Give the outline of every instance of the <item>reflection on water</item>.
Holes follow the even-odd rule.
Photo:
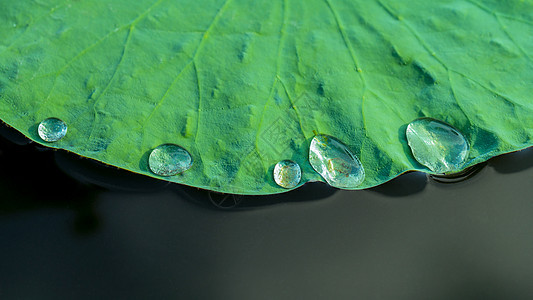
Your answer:
[[[402,197],[412,195],[423,191],[425,188],[428,181],[428,178],[426,174],[421,172],[408,172],[386,183],[376,187],[369,190],[390,197]]]
[[[532,299],[533,251],[533,203],[531,199],[532,151],[518,152],[494,159],[474,177],[459,184],[443,184],[428,180],[426,174],[415,172],[407,173],[381,186],[363,191],[340,191],[321,183],[306,184],[301,189],[278,195],[253,197],[218,194],[147,178],[53,150],[37,150],[33,144],[19,145],[0,138],[0,299],[104,299],[108,298],[157,299],[291,299],[324,297],[338,299]]]
[[[526,170],[533,167],[533,147],[530,147],[523,150],[496,157],[490,160],[490,165],[498,172],[504,174],[510,173],[514,173]]]
[[[53,203],[68,199],[78,199],[85,198],[101,188],[113,191],[151,193],[167,188],[181,195],[193,203],[210,208],[225,210],[245,209],[283,203],[320,200],[333,196],[339,190],[321,182],[308,183],[298,189],[286,193],[264,196],[250,196],[223,194],[175,184],[126,171],[89,159],[83,158],[68,152],[55,150],[35,144],[14,129],[2,124],[0,128],[0,149],[2,156],[5,174],[14,186],[24,182],[31,181],[34,188],[23,191],[21,195],[24,199],[26,191],[28,199],[49,199]],[[469,179],[477,174],[487,163],[482,163],[453,176],[432,176],[419,172],[408,172],[381,185],[367,190],[388,197],[405,197],[423,192],[428,182],[428,177],[440,183],[453,183]],[[488,162],[490,166],[500,173],[510,173],[523,171],[533,166],[533,147],[524,150],[511,153],[494,158]],[[56,186],[68,186],[68,190]]]
[[[169,185],[169,182],[145,176],[106,165],[94,160],[80,157],[64,151],[54,151],[54,158],[58,168],[73,178],[84,184],[93,185],[114,191],[137,192],[150,192],[159,190]]]
[[[194,203],[201,205],[205,207],[226,210],[241,210],[251,208],[255,208],[284,203],[299,202],[307,202],[325,199],[335,194],[338,190],[324,183],[318,182],[312,182],[306,184],[299,188],[285,193],[270,195],[259,196],[239,195],[225,194],[207,191],[191,187],[174,185],[173,189],[177,191],[187,199]]]
[[[449,174],[438,174],[434,175],[429,173],[429,178],[433,179],[434,181],[442,183],[451,184],[458,183],[469,179],[473,177],[486,167],[487,163],[484,162],[467,168],[460,172]]]
[[[6,124],[0,121],[0,136],[4,138],[3,143],[7,141],[9,141],[18,145],[26,145],[31,143],[32,141],[23,135],[23,134],[12,128]]]

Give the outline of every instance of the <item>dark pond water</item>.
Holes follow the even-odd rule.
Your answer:
[[[209,193],[197,189],[171,185],[93,163],[61,152],[42,149],[3,127],[0,143],[0,299],[407,299],[533,299],[533,150],[526,150],[493,159],[468,180],[452,184],[438,182],[418,173],[406,174],[380,187],[363,191],[338,191],[321,184],[310,184],[297,191],[269,197],[238,197]]]

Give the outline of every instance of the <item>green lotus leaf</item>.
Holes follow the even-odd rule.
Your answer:
[[[359,159],[366,172],[365,180],[357,189],[368,188],[385,182],[409,170],[430,171],[414,159],[406,141],[405,128],[413,120],[423,117],[438,119],[452,125],[465,135],[471,147],[465,168],[501,154],[533,145],[533,0],[434,0],[315,0],[303,1],[277,0],[135,0],[0,0],[0,118],[38,143],[62,149],[134,172],[183,184],[223,192],[245,194],[270,194],[287,191],[274,182],[272,172],[277,161],[290,160],[301,165],[302,183],[323,180],[308,162],[309,144],[316,133],[332,136],[346,144]],[[148,168],[148,157],[153,148],[163,144],[176,144],[187,150],[193,159],[192,167],[183,173],[169,177],[159,177]],[[68,134],[56,143],[46,143],[36,134],[39,122],[50,117],[62,119],[68,126]]]

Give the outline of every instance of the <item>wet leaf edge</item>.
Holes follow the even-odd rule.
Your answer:
[[[72,150],[67,147],[61,146],[61,141],[50,143],[45,142],[40,139],[36,130],[38,124],[36,124],[28,130],[22,130],[19,125],[8,121],[1,117],[0,119],[6,124],[19,132],[34,142],[40,145],[48,148],[66,151],[81,157],[91,159],[111,167],[115,167],[123,170],[161,180],[192,187],[226,194],[245,195],[272,195],[284,193],[297,189],[308,182],[320,182],[327,184],[324,179],[316,180],[301,181],[296,187],[288,189],[279,187],[279,191],[266,193],[258,192],[243,192],[209,186],[202,186],[190,185],[182,181],[176,180],[175,176],[171,177],[165,177],[156,175],[149,171],[137,170],[131,170],[124,166],[117,165],[111,162],[98,159],[89,155],[82,155]],[[518,149],[512,149],[501,151],[494,151],[488,152],[483,155],[469,159],[465,164],[458,172],[461,172],[475,165],[487,162],[489,159],[506,154],[521,151],[533,147],[533,143],[529,143]],[[364,190],[380,186],[389,182],[404,174],[417,171],[430,175],[440,175],[419,164],[420,168],[407,169],[402,171],[386,180],[373,185],[365,185],[366,179],[359,187],[351,189],[340,189],[343,190]],[[276,184],[271,173],[269,177],[272,184]],[[401,141],[407,145],[407,141],[404,135]]]

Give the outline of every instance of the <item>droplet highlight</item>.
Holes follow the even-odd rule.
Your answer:
[[[292,161],[288,160],[284,160],[277,163],[274,168],[273,174],[275,182],[280,186],[288,189],[296,187],[300,183],[301,179],[301,170],[300,166],[296,163]]]
[[[407,126],[406,133],[408,144],[415,159],[421,164],[427,167],[432,171],[436,173],[449,173],[459,171],[464,165],[468,156],[470,148],[467,140],[459,131],[450,125],[438,120],[427,118],[422,118],[412,122]]]
[[[155,174],[162,176],[172,176],[183,172],[189,169],[192,165],[193,161],[191,156],[187,150],[175,144],[164,144],[157,147],[150,153],[148,163],[150,170]]]
[[[312,139],[309,152],[309,161],[314,170],[322,176],[330,186],[341,188],[355,188],[361,184],[364,180],[365,176],[364,168],[359,160],[346,145],[331,136],[319,134]]]
[[[38,129],[38,134],[41,139],[46,142],[55,142],[60,140],[66,135],[67,131],[67,126],[65,122],[57,118],[49,118],[44,120],[39,124]]]

